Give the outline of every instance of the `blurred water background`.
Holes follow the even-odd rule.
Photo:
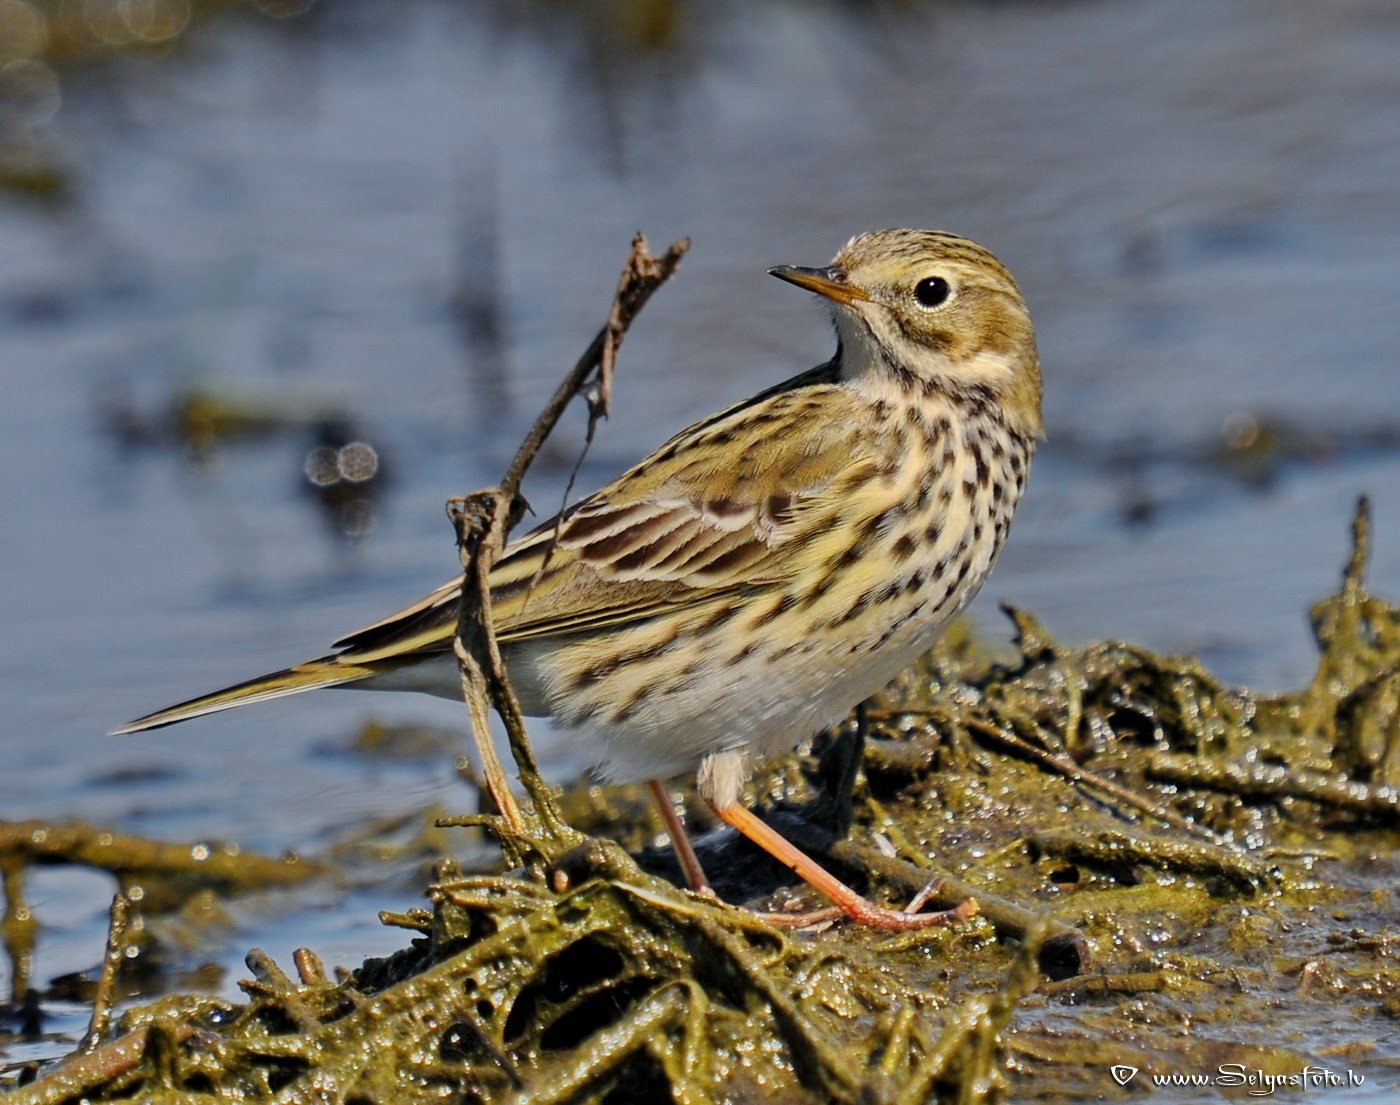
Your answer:
[[[1375,500],[1375,590],[1400,596],[1400,7],[1387,0],[848,2],[423,0],[208,5],[176,0],[77,3],[0,0],[0,782],[0,818],[81,818],[169,840],[231,839],[250,849],[318,854],[367,818],[470,803],[454,772],[455,738],[408,758],[358,755],[347,746],[368,717],[466,731],[462,706],[411,696],[317,694],[135,737],[105,738],[108,728],[149,709],[322,652],[331,640],[416,598],[457,569],[444,499],[493,482],[540,402],[598,327],[634,230],[661,246],[689,234],[695,247],[634,328],[623,351],[616,409],[584,465],[580,488],[596,486],[687,422],[826,358],[832,338],[810,298],[763,275],[773,263],[824,264],[851,233],[892,225],[946,227],[985,242],[1016,272],[1039,326],[1049,432],[1006,555],[973,612],[989,638],[1009,635],[996,601],[1028,607],[1067,640],[1113,637],[1199,657],[1226,680],[1270,691],[1304,684],[1314,665],[1304,610],[1337,582],[1356,495]],[[343,964],[404,944],[373,913],[415,904],[418,880],[368,862],[362,883],[243,904],[231,921],[227,965],[256,943],[281,958],[302,943]],[[40,872],[29,894],[46,927],[37,979],[96,963],[111,884],[97,876]],[[583,432],[580,414],[555,439],[527,490],[542,515],[554,511]],[[581,766],[540,724],[534,729],[560,779]]]

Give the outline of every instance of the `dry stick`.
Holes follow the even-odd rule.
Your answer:
[[[494,557],[492,535],[503,530],[495,522],[501,500],[500,491],[482,491],[463,498],[449,500],[446,511],[455,528],[464,580],[459,599],[458,624],[454,640],[454,652],[459,665],[464,697],[488,795],[514,835],[523,833],[524,821],[490,739],[488,705],[493,701],[492,686],[503,673],[491,620],[488,576]],[[511,713],[502,714],[509,729]]]
[[[589,410],[587,441],[591,442],[596,422],[609,414],[615,358],[629,325],[655,290],[671,276],[689,246],[689,239],[678,240],[660,258],[651,256],[644,236],[637,234],[610,310],[608,321],[545,406],[516,453],[499,487],[449,501],[448,512],[456,530],[463,574],[455,648],[487,792],[513,833],[522,832],[524,821],[491,742],[487,718],[488,704],[503,720],[520,778],[546,831],[557,838],[572,835],[557,814],[530,749],[518,703],[502,661],[492,622],[489,581],[490,570],[503,550],[507,535],[525,509],[518,490],[529,465],[575,395],[586,394]]]
[[[90,1052],[96,1049],[107,1036],[116,995],[116,983],[119,970],[124,958],[127,931],[130,922],[131,900],[125,893],[118,892],[114,897],[110,909],[109,930],[100,972],[94,996],[89,1027],[80,1047],[81,1051]]]

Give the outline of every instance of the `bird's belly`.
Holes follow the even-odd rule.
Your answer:
[[[584,755],[601,778],[621,782],[668,777],[695,770],[706,755],[741,749],[760,759],[785,751],[844,715],[853,704],[870,693],[868,667],[848,664],[833,653],[802,649],[778,657],[762,647],[740,659],[718,658],[681,677],[677,670],[635,671],[608,696],[590,696],[588,703],[555,693],[553,713],[561,727],[574,732]],[[542,670],[551,670],[553,658],[545,654],[538,661]]]
[[[885,685],[930,648],[945,625],[965,605],[990,569],[991,552],[956,587],[935,581],[903,591],[896,602],[875,605],[838,625],[820,624],[820,617],[790,622],[784,619],[746,629],[738,617],[735,634],[678,631],[666,623],[636,627],[595,640],[538,643],[509,651],[511,672],[538,674],[527,682],[541,691],[562,728],[576,732],[582,752],[602,778],[619,782],[668,777],[695,770],[707,755],[738,751],[757,761],[778,755],[845,716],[852,707]],[[762,621],[761,604],[753,620]]]

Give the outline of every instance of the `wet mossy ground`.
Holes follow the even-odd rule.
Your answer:
[[[469,875],[443,859],[423,911],[385,919],[410,931],[403,951],[331,980],[311,952],[298,953],[293,977],[257,953],[242,1005],[190,994],[127,1010],[114,1029],[54,1067],[10,1073],[15,1103],[86,1100],[408,1102],[962,1102],[1120,1096],[1152,1086],[1151,1076],[1236,1075],[1243,1091],[1312,1071],[1310,1089],[1364,1076],[1366,1088],[1400,1085],[1400,861],[1400,610],[1366,593],[1362,577],[1368,533],[1363,511],[1342,590],[1312,611],[1321,654],[1317,677],[1301,692],[1266,698],[1224,687],[1196,664],[1117,643],[1065,648],[1028,614],[1016,611],[1017,657],[991,662],[955,636],[805,756],[787,759],[759,779],[754,797],[764,816],[877,899],[897,903],[928,887],[937,907],[975,897],[978,916],[951,926],[891,937],[839,922],[795,932],[677,890],[641,789],[577,787],[559,803],[572,824],[597,838],[499,833],[513,870]],[[730,833],[703,837],[699,854],[724,898],[778,910],[820,905]],[[1160,1095],[1192,1101],[1201,1090],[1162,1088]],[[1140,1069],[1124,1090],[1110,1069]]]

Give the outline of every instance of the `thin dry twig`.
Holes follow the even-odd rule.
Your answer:
[[[506,537],[525,511],[519,488],[527,469],[573,398],[583,394],[590,409],[586,443],[591,443],[597,422],[609,413],[616,354],[632,321],[656,289],[670,277],[689,246],[689,239],[678,240],[659,258],[650,253],[644,236],[637,234],[610,309],[608,321],[548,401],[518,449],[499,487],[449,501],[447,511],[456,531],[463,576],[455,650],[462,676],[463,688],[488,795],[512,833],[521,834],[525,823],[489,737],[488,707],[504,721],[517,769],[544,830],[557,839],[573,837],[556,813],[547,788],[541,780],[527,739],[519,706],[502,661],[492,622],[489,581],[490,570],[505,547]]]
[[[455,530],[464,574],[454,646],[474,739],[481,763],[487,794],[513,834],[523,834],[524,820],[508,784],[503,767],[495,753],[489,730],[489,709],[495,707],[510,731],[520,712],[508,682],[493,629],[490,606],[489,574],[510,524],[496,524],[504,498],[502,490],[476,492],[463,498],[450,500],[447,509]],[[515,756],[522,773],[535,769],[526,743],[523,764],[519,752]],[[516,735],[511,731],[512,749],[516,747]]]

